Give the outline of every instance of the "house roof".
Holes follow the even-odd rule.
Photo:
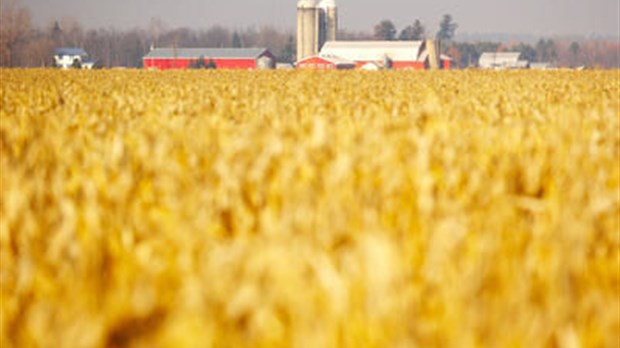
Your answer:
[[[242,59],[256,59],[268,50],[265,48],[176,48],[158,48],[150,51],[144,58],[149,59],[160,58],[165,59],[167,58],[196,59],[202,56],[205,58],[227,58],[231,59],[235,58]]]
[[[319,54],[322,57],[338,57],[342,59],[354,61],[382,61],[387,57],[394,61],[419,61],[423,58],[422,55],[423,41],[330,41],[325,43]]]
[[[85,50],[81,48],[63,47],[65,48],[56,48],[54,51],[54,55],[59,56],[67,55],[68,56],[86,56],[87,54]]]

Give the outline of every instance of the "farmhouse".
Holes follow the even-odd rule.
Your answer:
[[[92,69],[95,63],[95,61],[88,59],[88,55],[84,49],[80,48],[58,48],[54,50],[54,62],[55,66],[64,69],[68,69],[74,67],[84,69]]]
[[[485,52],[480,56],[479,61],[479,67],[482,69],[524,69],[528,68],[528,61],[520,60],[521,52]]]
[[[276,65],[275,60],[275,56],[265,48],[158,48],[150,51],[143,59],[144,67],[148,69],[186,69],[202,64],[206,65],[213,64],[215,69],[243,69],[247,70],[262,69],[274,69]]]

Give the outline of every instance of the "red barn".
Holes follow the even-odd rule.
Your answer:
[[[427,51],[425,41],[330,41],[325,43],[320,52],[318,57],[345,60],[354,62],[357,68],[367,67],[373,65],[395,69],[410,69],[421,70],[429,67],[429,54]]]
[[[212,61],[217,69],[242,69],[246,70],[263,69],[271,69],[275,68],[276,59],[274,55],[265,48],[158,48],[150,51],[143,59],[144,67],[148,69],[186,69],[198,65],[201,59],[206,66]]]

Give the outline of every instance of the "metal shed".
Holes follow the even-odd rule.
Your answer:
[[[519,52],[485,52],[480,56],[479,61],[479,67],[483,69],[522,69],[527,68],[529,62],[520,59],[521,53]]]

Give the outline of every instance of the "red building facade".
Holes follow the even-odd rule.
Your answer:
[[[262,48],[181,48],[177,49],[169,48],[153,49],[143,59],[144,68],[151,69],[165,70],[172,69],[186,69],[199,66],[199,63],[202,59],[202,66],[208,66],[212,63],[216,69],[240,69],[244,70],[265,69],[274,69],[276,61],[274,55],[266,49]]]

